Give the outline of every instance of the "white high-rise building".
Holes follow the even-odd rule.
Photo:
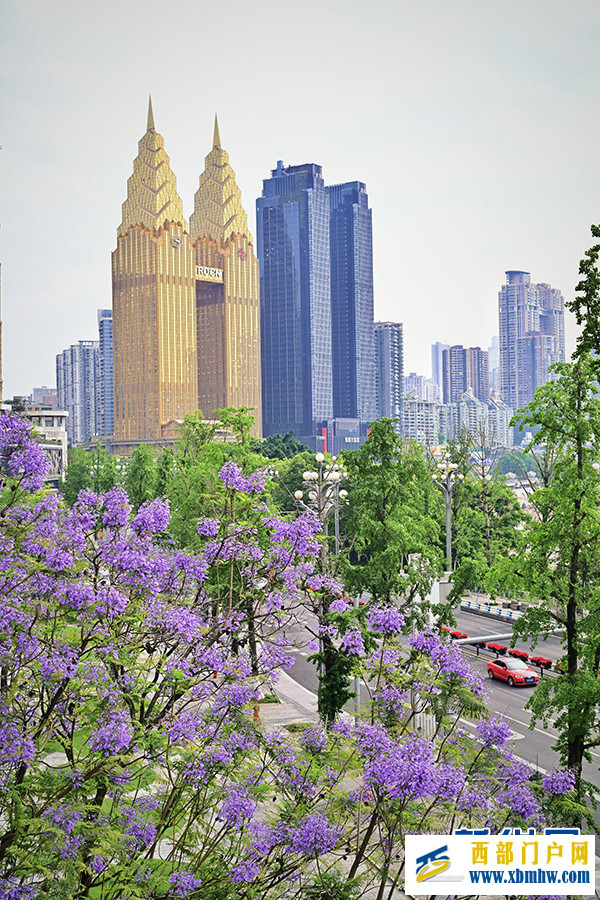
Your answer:
[[[102,432],[101,417],[99,363],[99,341],[88,341],[82,340],[56,356],[56,362],[58,403],[59,409],[68,411],[67,432],[70,447],[85,443]]]

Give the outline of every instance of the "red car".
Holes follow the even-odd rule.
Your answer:
[[[488,676],[490,680],[496,678],[507,682],[510,686],[527,684],[536,685],[539,680],[539,675],[521,659],[511,658],[498,658],[489,662],[487,666]]]

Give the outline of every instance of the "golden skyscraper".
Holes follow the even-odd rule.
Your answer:
[[[194,211],[190,218],[190,231],[195,255],[198,365],[198,406],[207,417],[216,408],[245,406],[254,408],[255,422],[252,435],[262,437],[259,268],[234,172],[229,163],[229,155],[221,146],[218,124],[215,116],[213,148],[205,159],[205,169],[199,180],[199,187],[195,195]]]
[[[147,130],[139,143],[139,153],[133,164],[133,173],[128,180],[127,198],[123,205],[123,218],[117,234],[117,247],[112,256],[115,421],[115,444],[125,451],[140,442],[157,442],[173,433],[173,420],[179,420],[197,408],[196,305],[194,263],[190,237],[162,136],[155,131],[151,101],[149,101]]]

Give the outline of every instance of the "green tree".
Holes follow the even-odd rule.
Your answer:
[[[207,421],[199,410],[185,417],[178,442],[174,450],[170,461],[165,457],[160,465],[159,475],[164,494],[170,500],[172,514],[171,531],[179,545],[194,549],[200,545],[196,524],[201,515],[216,515],[222,501],[223,485],[219,477],[219,471],[228,460],[234,460],[246,475],[265,466],[265,459],[252,452],[250,445],[250,435],[253,418],[248,408],[238,409],[234,408],[213,411],[214,419]],[[230,431],[236,442],[219,440],[224,430]]]
[[[452,448],[454,459],[458,464],[462,479],[457,479],[453,491],[452,542],[454,567],[451,599],[458,598],[467,590],[481,590],[489,568],[497,558],[512,551],[516,544],[517,536],[516,528],[524,518],[517,498],[513,490],[507,486],[497,467],[499,452],[493,436],[482,423],[473,433],[464,434],[459,444]]]
[[[498,562],[488,577],[488,585],[499,592],[525,592],[532,602],[530,609],[515,625],[515,634],[535,638],[559,628],[564,651],[559,676],[542,680],[529,702],[534,718],[546,724],[552,719],[560,734],[556,746],[562,761],[575,775],[578,800],[583,796],[582,767],[584,759],[589,759],[592,748],[600,746],[600,529],[598,497],[600,478],[597,469],[600,457],[600,400],[597,394],[597,376],[592,361],[582,355],[573,363],[553,366],[554,379],[538,390],[530,404],[516,414],[522,426],[539,425],[536,439],[546,443],[555,460],[548,483],[530,497],[537,514],[525,525],[518,551]]]
[[[96,451],[90,458],[90,474],[93,490],[97,493],[103,493],[111,489],[120,483],[120,473],[117,464],[116,457],[106,453],[98,440],[96,447]]]
[[[76,447],[69,450],[68,459],[68,463],[64,482],[62,486],[62,494],[67,504],[71,506],[75,503],[80,491],[84,489],[88,489],[92,487],[92,477],[91,472],[92,462],[90,454],[80,447]]]
[[[574,313],[578,325],[583,327],[577,341],[576,356],[584,356],[589,353],[599,354],[600,350],[600,272],[598,266],[598,261],[600,254],[600,242],[587,250],[579,266],[579,273],[582,277],[576,288],[576,295],[574,299],[565,303],[566,307]],[[591,233],[594,238],[600,238],[600,226],[591,225]]]
[[[434,488],[424,451],[414,444],[403,444],[396,433],[391,419],[384,418],[372,424],[368,439],[359,450],[344,453],[343,458],[350,477],[348,488],[350,501],[348,526],[354,557],[343,561],[342,575],[350,592],[368,591],[373,599],[388,604],[398,602],[412,613],[421,607],[411,601],[426,597],[434,580],[442,573],[442,554],[440,550],[440,499]]]
[[[174,451],[169,447],[165,447],[156,460],[156,470],[155,493],[155,497],[166,497],[168,493],[170,482],[174,472],[175,462]]]
[[[142,504],[155,498],[156,466],[153,448],[146,444],[141,444],[134,449],[126,471],[125,482],[128,494],[134,508],[136,512]]]
[[[291,458],[301,453],[310,452],[309,447],[295,438],[293,431],[289,431],[283,436],[279,433],[268,437],[261,441],[254,441],[252,446],[256,452],[270,459],[286,459]]]

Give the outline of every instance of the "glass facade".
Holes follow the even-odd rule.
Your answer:
[[[257,439],[262,436],[261,390],[259,269],[239,190],[228,154],[221,146],[216,117],[212,150],[205,158],[205,169],[200,178],[193,212],[190,218],[190,230],[197,270],[214,269],[221,273],[219,283],[205,281],[197,273],[196,298],[198,365],[198,406],[208,418],[214,409],[232,406],[252,408],[255,419],[252,433]]]
[[[257,240],[260,271],[263,424],[264,435],[294,431],[297,437],[319,448],[323,424],[333,417],[329,201],[322,178],[321,167],[314,164],[284,167],[280,161],[269,179],[264,180],[262,197],[257,200]]]
[[[333,411],[335,417],[355,417],[365,424],[375,419],[374,315],[373,292],[372,212],[369,208],[365,184],[357,182],[327,186],[330,208],[331,304],[332,310]]]
[[[123,218],[117,234],[117,247],[112,256],[114,363],[114,426],[115,444],[127,447],[143,441],[153,442],[161,439],[173,420],[180,421],[197,407],[197,372],[195,278],[192,248],[176,184],[162,136],[155,131],[152,111],[150,106],[146,133],[139,142],[139,153],[133,164],[133,173],[128,180],[127,197],[123,205]]]
[[[402,435],[403,401],[404,388],[403,365],[403,328],[402,323],[383,322],[375,322],[376,387],[376,408],[377,418],[387,417],[400,419],[395,425],[396,432]]]
[[[114,395],[113,372],[113,329],[112,310],[98,310],[99,346],[99,394],[100,412],[99,425],[101,434],[110,435],[114,434]]]
[[[499,331],[500,392],[504,401],[514,409],[524,406],[531,400],[538,386],[545,384],[549,380],[548,367],[553,363],[565,360],[564,309],[564,299],[560,291],[545,283],[533,284],[530,280],[530,273],[519,270],[507,270],[505,283],[499,293]]]
[[[57,391],[59,409],[68,411],[66,426],[69,446],[75,446],[88,442],[101,432],[100,418],[99,342],[82,340],[56,356]]]

